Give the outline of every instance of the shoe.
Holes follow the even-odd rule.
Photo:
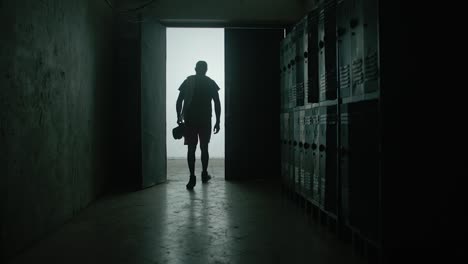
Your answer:
[[[211,178],[211,176],[206,172],[202,172],[202,181],[203,183],[207,183]]]
[[[186,187],[188,190],[192,190],[196,184],[196,176],[190,176],[189,182],[187,183]]]

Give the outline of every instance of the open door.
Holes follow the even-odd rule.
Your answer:
[[[226,28],[225,33],[225,78],[226,82],[225,113],[225,170],[226,180],[265,178],[275,178],[280,176],[280,125],[279,121],[280,107],[280,66],[279,62],[280,42],[284,35],[284,29],[254,29]]]
[[[141,137],[142,171],[141,188],[146,188],[159,183],[165,182],[167,178],[166,157],[166,28],[158,23],[153,19],[149,19],[141,24],[141,108]]]

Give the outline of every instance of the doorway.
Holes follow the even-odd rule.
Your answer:
[[[225,138],[224,119],[225,77],[224,32],[224,28],[167,28],[166,39],[167,43],[166,72],[166,121],[167,167],[167,175],[169,181],[174,180],[187,181],[189,173],[186,160],[187,156],[187,148],[184,144],[183,139],[179,140],[175,140],[172,136],[172,130],[176,125],[177,118],[176,111],[176,101],[179,94],[178,88],[188,76],[195,74],[195,65],[198,61],[202,60],[207,62],[208,66],[207,76],[214,80],[220,88],[219,94],[221,105],[221,130],[217,135],[212,134],[209,146],[210,160],[208,168],[208,172],[212,175],[214,179],[224,179]],[[200,149],[198,144],[196,155],[196,162],[195,173],[197,176],[201,175]],[[212,124],[214,125],[216,121],[213,104]]]

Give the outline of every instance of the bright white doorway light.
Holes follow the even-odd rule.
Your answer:
[[[187,147],[183,145],[183,139],[179,140],[174,140],[172,136],[172,130],[176,125],[177,118],[176,113],[176,101],[179,93],[178,88],[187,77],[195,74],[195,65],[197,61],[202,60],[207,62],[208,66],[207,76],[214,80],[221,89],[219,92],[221,104],[221,130],[217,135],[212,134],[211,140],[209,146],[210,158],[224,158],[225,149],[224,144],[225,137],[224,128],[224,90],[225,86],[224,49],[224,29],[202,28],[167,28],[167,60],[166,75],[167,89],[166,96],[167,100],[166,104],[167,130],[167,155],[168,159],[177,158],[186,158],[187,152]],[[213,111],[212,124],[214,125],[216,120],[213,106]],[[196,154],[198,159],[200,156],[200,151],[198,147]]]

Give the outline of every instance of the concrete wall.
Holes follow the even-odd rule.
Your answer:
[[[166,161],[166,28],[158,24],[153,18],[147,18],[141,26],[141,116],[142,178],[141,186],[144,188],[159,183],[165,182],[167,178]]]
[[[2,33],[0,47],[0,147],[1,239],[2,259],[11,256],[54,229],[81,210],[100,194],[107,179],[108,136],[110,132],[110,100],[108,96],[112,91],[112,13],[103,1],[46,0],[42,1],[4,0],[0,3],[0,32]]]

